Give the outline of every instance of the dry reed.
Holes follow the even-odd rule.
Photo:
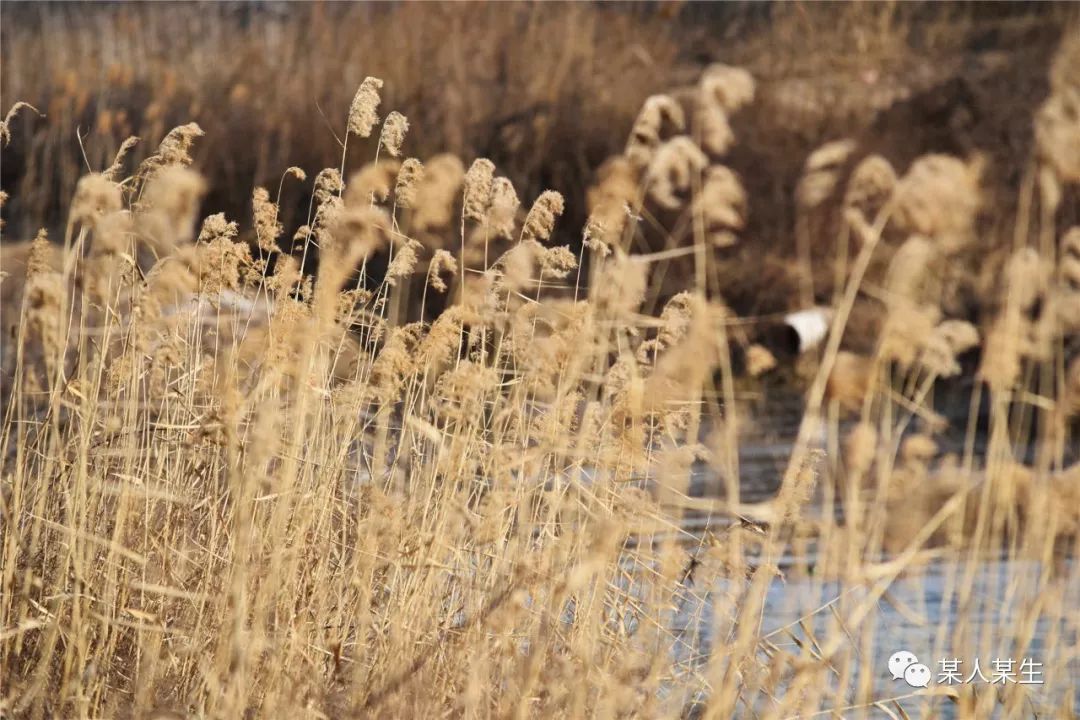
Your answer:
[[[198,221],[205,184],[191,162],[203,131],[194,123],[175,128],[129,178],[118,167],[78,183],[62,249],[42,234],[23,248],[5,249],[0,560],[0,712],[19,717],[320,717],[457,715],[701,717],[940,714],[952,699],[960,717],[1065,715],[1075,701],[1077,489],[1075,313],[1080,255],[1075,229],[1043,227],[1034,237],[1062,238],[1049,251],[1025,236],[1003,262],[999,287],[978,300],[979,324],[949,312],[947,264],[978,241],[983,161],[935,155],[917,159],[899,179],[885,158],[863,160],[843,186],[854,143],[832,143],[810,156],[791,204],[804,213],[833,204],[858,242],[854,261],[841,267],[829,336],[813,363],[804,416],[775,498],[744,502],[738,465],[743,396],[783,370],[750,319],[731,312],[715,264],[746,226],[751,202],[738,175],[715,160],[735,144],[727,116],[753,101],[756,82],[745,70],[713,65],[697,87],[698,111],[688,116],[672,96],[651,96],[637,117],[622,155],[607,162],[590,197],[588,280],[573,249],[557,244],[564,196],[548,189],[521,218],[517,191],[487,158],[466,165],[454,155],[368,163],[342,181],[350,157],[314,178],[308,217],[286,250],[278,201],[262,186],[252,192],[252,246],[222,213]],[[891,588],[948,559],[942,605],[959,607],[957,618],[918,619],[926,652],[1038,655],[1047,685],[992,694],[897,691],[874,662],[886,640],[879,627]],[[950,456],[933,392],[965,374],[977,383],[959,456]],[[352,100],[342,143],[374,135],[384,83],[369,76]],[[778,588],[795,581],[825,603],[778,629],[765,621]],[[854,307],[876,301],[883,317],[870,354],[840,349]],[[399,156],[408,121],[391,110],[374,151]],[[662,296],[665,262],[686,255],[695,265],[684,288]],[[693,475],[707,465],[725,481],[721,497],[693,497]],[[986,567],[1004,577],[1005,597],[983,597],[974,578]],[[642,235],[661,227],[667,247],[654,253],[636,253]],[[979,393],[990,400],[985,443],[977,442]],[[1054,137],[1039,111],[1039,162]],[[1063,194],[1076,182],[1066,165],[1053,165]],[[449,304],[433,321],[425,305],[436,292]],[[711,524],[699,533],[691,522],[705,512]],[[840,411],[859,418],[848,432]],[[826,449],[811,446],[823,426]]]

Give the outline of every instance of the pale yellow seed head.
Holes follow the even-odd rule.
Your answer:
[[[330,197],[336,195],[342,191],[344,187],[344,182],[338,169],[334,168],[325,168],[318,173],[314,181],[314,198],[317,204],[322,204],[328,201]]]
[[[176,165],[186,166],[191,164],[193,160],[189,153],[195,139],[206,134],[197,123],[192,122],[172,129],[161,142],[156,153],[144,162],[152,167]]]
[[[397,111],[392,111],[387,117],[383,124],[382,132],[380,138],[382,145],[392,156],[397,157],[400,155],[402,146],[406,136],[409,126],[407,118]]]
[[[31,243],[26,265],[26,275],[30,277],[53,270],[55,250],[48,239],[48,232],[44,229],[40,229]]]
[[[947,255],[951,255],[967,246],[973,240],[974,224],[982,202],[979,187],[982,164],[978,159],[968,163],[954,157],[938,154],[924,156],[917,159],[897,184],[894,195],[895,205],[894,219],[901,228],[933,239]]]
[[[418,187],[424,177],[425,169],[423,164],[416,158],[408,158],[402,163],[397,175],[394,193],[395,203],[401,208],[413,208],[416,202],[418,193]]]
[[[750,73],[745,70],[716,63],[706,70],[699,83],[694,120],[702,148],[713,156],[726,154],[736,139],[730,125],[729,116],[754,99],[755,83]]]
[[[840,140],[827,143],[818,148],[807,158],[802,176],[797,187],[796,198],[800,207],[804,209],[812,209],[819,206],[832,196],[837,186],[842,168],[856,149],[856,143],[851,140]]]
[[[892,195],[898,180],[896,172],[888,160],[879,155],[870,155],[863,159],[855,168],[848,180],[844,200],[845,207],[858,209],[866,218],[874,218]]]
[[[444,293],[449,289],[442,277],[442,273],[447,273],[452,276],[457,275],[458,264],[453,255],[446,250],[440,249],[436,250],[430,262],[427,276],[428,282],[435,291]]]
[[[92,225],[103,215],[117,211],[122,208],[122,198],[120,188],[105,176],[101,174],[90,174],[80,179],[76,187],[76,191],[71,208],[72,221]]]
[[[365,138],[370,136],[373,129],[379,120],[377,110],[381,100],[379,92],[383,86],[383,80],[369,76],[365,78],[357,91],[351,104],[348,119],[348,132]]]
[[[695,110],[695,123],[701,139],[701,147],[713,156],[721,156],[727,153],[735,142],[735,136],[729,122],[727,114],[718,101],[711,99],[704,99]]]
[[[12,121],[18,112],[23,109],[28,109],[40,115],[41,113],[33,106],[23,101],[19,101],[14,104],[0,123],[0,143],[7,145],[11,139],[10,129]]]
[[[693,175],[702,171],[709,165],[709,159],[688,136],[680,136],[671,139],[660,146],[654,155],[645,175],[645,180],[648,196],[655,202],[667,209],[676,210],[684,205],[684,198],[689,191]]]
[[[238,226],[236,222],[228,222],[223,212],[208,216],[203,223],[197,240],[201,244],[209,243],[221,239],[235,240],[238,235]]]
[[[526,217],[523,228],[523,236],[540,240],[548,240],[553,232],[556,220],[562,213],[564,209],[564,200],[561,194],[552,190],[546,190],[538,197]]]
[[[475,160],[464,177],[464,200],[463,213],[466,218],[480,221],[484,220],[491,198],[495,167],[491,161],[484,158]]]
[[[492,182],[491,202],[488,209],[486,222],[491,234],[508,239],[512,239],[515,227],[515,221],[520,202],[512,183],[507,178],[499,177]]]
[[[193,238],[193,227],[200,200],[205,191],[205,183],[199,174],[180,165],[162,167],[149,181],[143,194],[143,204],[146,209],[140,216],[143,238],[160,251],[168,252],[176,246],[190,242]]]
[[[416,188],[416,200],[413,208],[412,227],[419,231],[432,230],[448,226],[454,217],[455,200],[464,179],[465,169],[460,159],[450,154],[441,154],[433,157],[426,163],[424,173]]]
[[[675,99],[667,95],[653,95],[646,99],[635,121],[625,151],[626,158],[637,167],[646,167],[650,162],[655,149],[661,144],[663,137],[685,130],[686,124],[683,109]]]
[[[773,369],[777,366],[777,361],[770,351],[766,348],[758,344],[754,344],[747,348],[746,357],[746,361],[747,373],[752,377],[759,377]]]
[[[373,200],[381,202],[386,200],[395,186],[401,164],[396,160],[381,160],[367,164],[349,178],[344,196],[345,206],[358,206],[371,204]]]
[[[701,191],[694,199],[694,206],[702,219],[707,238],[715,247],[726,247],[734,244],[737,240],[734,232],[742,229],[745,225],[748,213],[748,199],[739,177],[730,169],[721,165],[714,165],[706,171]]]
[[[546,249],[541,259],[541,265],[543,276],[547,277],[564,278],[577,267],[577,259],[567,246],[562,246]]]
[[[273,252],[277,250],[276,241],[283,231],[283,227],[278,218],[278,206],[270,200],[269,191],[262,187],[257,187],[253,192],[252,202],[254,223],[256,231],[257,246],[265,252]]]
[[[116,181],[123,167],[123,161],[127,154],[139,141],[138,137],[133,136],[125,139],[118,150],[113,162],[102,174],[105,178]]]
[[[396,286],[399,279],[411,276],[419,259],[417,252],[418,244],[410,240],[395,250],[394,256],[387,270],[386,277],[386,284],[392,287]]]
[[[700,83],[700,89],[703,97],[717,101],[726,113],[733,113],[753,101],[755,93],[755,82],[752,75],[746,69],[720,64],[715,64],[708,67],[703,74]]]

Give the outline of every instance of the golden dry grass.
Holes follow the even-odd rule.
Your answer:
[[[155,152],[77,181],[63,237],[1,247],[4,340],[0,552],[0,713],[14,717],[751,717],[867,716],[1068,717],[1076,704],[1080,579],[1074,548],[1080,525],[1077,454],[1079,294],[1076,235],[1058,217],[1078,188],[1074,152],[1076,78],[1063,69],[1078,45],[1063,45],[1045,104],[1032,109],[1036,134],[1013,243],[985,282],[968,262],[985,214],[980,157],[925,156],[897,172],[884,156],[854,163],[858,143],[832,144],[810,155],[790,212],[805,240],[792,270],[809,302],[821,277],[834,278],[830,336],[804,368],[806,405],[776,496],[760,503],[743,500],[738,448],[758,379],[742,376],[734,355],[746,352],[754,376],[776,373],[774,359],[728,305],[716,255],[743,242],[748,193],[724,160],[739,140],[731,121],[755,101],[751,73],[715,64],[679,93],[650,97],[591,190],[581,249],[558,245],[565,197],[554,191],[519,193],[492,160],[413,152],[411,123],[385,100],[393,84],[368,76],[332,124],[340,143],[321,171],[282,167],[278,187],[254,188],[251,220],[201,211],[206,185],[192,159],[209,134],[193,122],[159,134]],[[938,686],[919,692],[886,680],[872,659],[888,641],[880,618],[894,586],[948,560],[940,614],[905,608],[943,656],[1037,656],[1045,684]],[[779,582],[825,600],[808,618],[775,629],[764,622]],[[306,215],[287,227],[281,218],[281,185],[313,175]],[[843,220],[823,262],[804,214],[827,206]],[[942,415],[934,397],[959,376],[975,383],[959,421]],[[841,350],[850,320],[867,316],[864,353]],[[703,470],[724,489],[719,497],[691,497],[691,475]],[[1000,595],[985,594],[976,579],[986,567],[1002,580]],[[371,162],[358,166],[348,148],[367,139]],[[715,523],[702,533],[689,522],[704,511]],[[959,453],[944,452],[949,433],[962,435]],[[690,602],[690,634],[678,622]],[[664,241],[640,251],[647,233]]]

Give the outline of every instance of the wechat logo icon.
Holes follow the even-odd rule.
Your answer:
[[[888,668],[893,680],[904,680],[911,688],[927,688],[931,679],[931,671],[929,667],[919,662],[917,656],[910,651],[903,650],[892,653],[888,661]]]

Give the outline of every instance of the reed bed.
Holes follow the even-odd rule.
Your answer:
[[[768,717],[1072,717],[1079,694],[1080,571],[1074,558],[1080,515],[1077,419],[1080,415],[1080,229],[1060,226],[1059,213],[1080,182],[1077,36],[1069,33],[1050,72],[1051,95],[1033,113],[1034,146],[1011,246],[980,275],[967,259],[977,250],[985,163],[978,157],[924,156],[902,170],[853,142],[833,142],[810,155],[791,207],[798,220],[797,306],[821,298],[820,277],[832,278],[829,334],[820,348],[799,360],[806,407],[775,498],[744,500],[738,450],[761,384],[788,370],[725,301],[717,254],[742,243],[749,205],[742,180],[724,161],[738,141],[731,120],[755,102],[756,80],[746,69],[712,64],[687,90],[646,99],[624,146],[599,169],[579,245],[558,245],[565,200],[557,191],[521,194],[490,159],[410,155],[410,121],[384,104],[384,81],[368,76],[333,127],[339,144],[326,169],[281,168],[275,185],[253,188],[250,219],[203,213],[206,184],[191,160],[206,136],[199,124],[178,125],[135,162],[126,142],[104,170],[79,179],[62,238],[3,245],[3,399],[0,552],[0,712],[9,717]],[[916,645],[921,657],[1036,658],[1042,682],[907,685],[893,680],[875,656]],[[911,608],[893,592],[943,566],[940,593]],[[814,213],[827,207],[842,219],[827,258],[813,252]],[[279,201],[285,186],[311,187],[304,222],[285,227]],[[918,630],[893,649],[883,608],[892,605]],[[765,622],[771,606],[811,598],[811,609],[779,627]],[[969,377],[959,427],[935,397]],[[859,320],[866,350],[848,345],[848,323]],[[716,484],[712,497],[691,492],[702,473]],[[356,167],[349,149],[370,148],[370,163]],[[4,150],[21,139],[4,124]]]

